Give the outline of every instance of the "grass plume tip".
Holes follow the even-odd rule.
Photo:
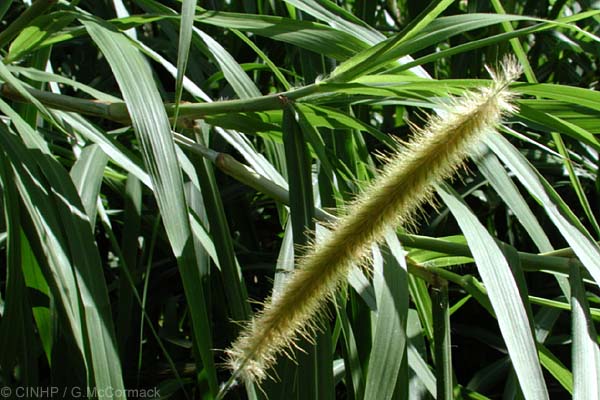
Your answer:
[[[324,307],[347,277],[351,265],[362,262],[368,257],[372,243],[381,241],[386,228],[410,223],[411,218],[421,205],[431,197],[433,184],[451,176],[486,132],[494,129],[505,115],[515,111],[508,85],[520,75],[521,68],[514,58],[507,58],[496,72],[491,71],[492,84],[453,99],[440,116],[432,116],[425,128],[416,131],[412,140],[404,145],[396,154],[392,155],[379,175],[338,220],[329,236],[300,259],[297,267],[286,282],[281,292],[267,300],[263,308],[247,325],[241,334],[226,352],[229,366],[233,372],[233,377],[250,382],[262,382],[280,354],[290,354],[298,337],[310,337],[318,326]]]

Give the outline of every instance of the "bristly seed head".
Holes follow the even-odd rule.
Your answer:
[[[506,58],[498,72],[489,71],[494,81],[491,86],[467,93],[446,106],[443,116],[432,116],[424,129],[416,131],[413,139],[392,156],[380,174],[348,209],[346,214],[339,219],[330,235],[300,260],[297,268],[286,281],[282,291],[268,300],[263,309],[248,324],[238,338],[226,352],[229,366],[234,372],[234,376],[246,381],[262,381],[280,354],[290,355],[290,349],[295,348],[298,337],[310,338],[318,328],[319,319],[328,300],[332,298],[354,263],[362,263],[368,256],[372,243],[381,241],[385,228],[409,223],[413,214],[431,196],[433,184],[451,176],[486,131],[493,130],[500,122],[503,115],[516,111],[511,103],[512,95],[507,89],[508,85],[520,75],[521,68],[514,58]]]

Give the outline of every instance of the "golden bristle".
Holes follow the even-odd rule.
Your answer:
[[[301,259],[297,268],[286,281],[282,291],[268,300],[263,309],[252,320],[227,352],[229,367],[244,381],[262,381],[279,354],[289,354],[298,337],[311,337],[318,326],[319,315],[346,277],[352,264],[363,262],[368,255],[372,244],[382,240],[385,229],[408,223],[419,206],[430,198],[433,184],[451,176],[484,134],[499,124],[503,115],[514,111],[511,101],[512,96],[506,86],[520,75],[519,66],[513,58],[504,61],[498,73],[492,73],[493,85],[467,93],[446,106],[442,117],[433,115],[425,129],[416,131],[413,139],[391,158],[380,174],[338,220],[329,236]]]

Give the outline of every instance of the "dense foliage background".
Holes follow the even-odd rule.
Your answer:
[[[318,243],[323,222],[330,222],[376,173],[381,157],[397,146],[392,137],[404,140],[451,96],[490,82],[485,66],[495,66],[505,54],[515,54],[526,72],[512,87],[520,110],[482,144],[457,179],[439,187],[434,206],[426,206],[415,224],[374,249],[369,271],[356,269],[323,320],[323,329],[314,340],[302,340],[293,360],[282,359],[263,386],[238,384],[225,398],[278,399],[564,398],[599,399],[600,356],[597,332],[600,273],[599,170],[600,96],[598,90],[600,10],[592,1],[332,1],[328,0],[192,1],[6,1],[1,2],[0,175],[4,213],[1,225],[0,382],[13,390],[24,387],[95,388],[91,398],[150,398],[132,389],[158,389],[161,398],[213,398],[232,373],[223,367],[224,351],[262,301],[278,287],[315,230]]]

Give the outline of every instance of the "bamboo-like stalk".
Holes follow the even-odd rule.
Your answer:
[[[452,175],[484,133],[495,128],[504,114],[515,111],[510,102],[511,94],[507,89],[508,84],[520,74],[520,69],[514,61],[509,60],[503,64],[499,75],[494,75],[493,86],[474,92],[469,92],[448,107],[444,118],[433,117],[425,129],[416,133],[416,137],[388,162],[381,174],[337,222],[331,235],[300,260],[298,267],[290,277],[282,291],[268,300],[263,309],[246,327],[242,333],[227,351],[229,367],[234,371],[234,376],[246,381],[262,381],[280,353],[288,354],[299,336],[310,337],[318,327],[320,311],[345,279],[352,264],[365,261],[372,243],[381,241],[386,228],[410,222],[411,217],[420,205],[430,197],[433,184]]]
[[[230,113],[253,112],[282,109],[285,101],[296,100],[318,93],[321,89],[319,82],[285,92],[247,99],[226,100],[202,103],[182,103],[179,108],[178,119],[200,119],[206,116],[211,115]],[[51,108],[66,111],[71,111],[83,114],[102,118],[126,124],[130,123],[130,118],[125,102],[111,102],[96,100],[91,100],[49,92],[27,87],[28,92],[43,104]],[[5,83],[0,83],[0,95],[16,101],[28,101],[16,89]],[[169,117],[173,119],[175,111],[175,104],[167,103],[165,108]]]

